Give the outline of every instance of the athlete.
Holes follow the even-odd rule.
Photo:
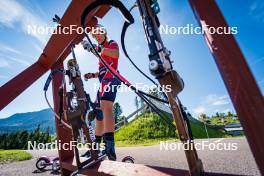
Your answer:
[[[115,119],[113,113],[113,104],[115,100],[118,86],[121,84],[107,69],[99,59],[99,71],[95,73],[88,73],[84,75],[84,79],[98,78],[100,83],[100,88],[97,93],[97,99],[96,101],[97,109],[101,109],[103,116],[97,115],[96,117],[96,121],[95,134],[97,146],[101,146],[100,145],[102,138],[105,145],[106,150],[104,151],[107,155],[109,160],[116,160],[115,145],[114,137],[115,125]],[[110,66],[116,70],[118,69],[119,49],[118,44],[113,40],[109,40],[107,36],[107,31],[103,26],[98,24],[92,33],[92,37],[96,40],[98,44],[96,47],[97,52],[100,53],[101,56]],[[88,41],[83,41],[82,43],[84,48],[94,53],[92,48]]]

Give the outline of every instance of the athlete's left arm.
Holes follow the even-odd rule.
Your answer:
[[[110,44],[108,48],[102,48],[101,54],[114,58],[119,58],[119,49],[117,43],[114,42]]]

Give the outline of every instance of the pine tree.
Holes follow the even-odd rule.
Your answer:
[[[29,134],[28,131],[24,130],[26,131],[22,131],[20,136],[21,142],[20,149],[26,149],[28,141]]]
[[[115,118],[115,122],[116,124],[120,122],[122,119],[121,120],[120,116],[122,113],[122,109],[119,103],[117,102],[115,103],[114,104],[113,109],[113,113]]]
[[[51,142],[50,131],[50,127],[48,126],[45,133],[44,132],[45,135],[43,143],[47,143]]]
[[[40,136],[41,138],[40,134],[41,136],[40,131],[40,124],[38,124],[38,126],[35,131],[34,134],[33,142],[34,141],[36,141],[36,143],[40,143]]]

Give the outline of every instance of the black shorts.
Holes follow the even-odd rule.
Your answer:
[[[108,78],[101,81],[101,85],[97,93],[96,108],[97,114],[96,116],[97,120],[103,120],[103,113],[99,111],[101,111],[100,106],[100,102],[101,100],[105,100],[113,102],[115,101],[116,96],[118,88],[121,84],[121,83],[118,79],[114,78]]]

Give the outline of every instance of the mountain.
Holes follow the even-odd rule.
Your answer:
[[[18,113],[6,118],[2,119],[0,119],[0,133],[7,133],[14,132],[19,130],[23,130],[34,131],[37,127],[39,124],[40,126],[41,131],[45,131],[49,126],[50,130],[50,133],[53,134],[55,133],[55,119],[53,113],[51,109],[44,109],[44,110],[33,112],[22,113]]]

